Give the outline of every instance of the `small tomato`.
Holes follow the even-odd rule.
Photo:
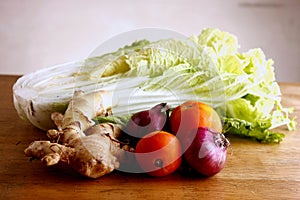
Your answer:
[[[182,157],[181,159],[182,154],[181,145],[177,137],[170,133],[163,131],[156,131],[151,133],[150,133],[145,136],[138,141],[136,148],[136,158],[140,166],[144,171],[150,175],[155,176],[164,176],[170,174],[176,170],[180,166]]]

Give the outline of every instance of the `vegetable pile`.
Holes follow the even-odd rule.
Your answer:
[[[146,173],[152,176],[165,176],[171,174],[181,166],[183,157],[191,170],[205,176],[213,176],[222,170],[225,165],[227,149],[229,142],[221,132],[213,132],[211,128],[220,125],[221,121],[219,117],[209,105],[194,101],[189,101],[182,104],[175,108],[170,117],[166,108],[166,103],[159,104],[150,109],[133,114],[127,122],[122,125],[117,123],[107,122],[96,123],[91,117],[99,115],[103,117],[108,115],[108,110],[103,109],[102,98],[102,92],[96,92],[85,94],[81,91],[76,91],[64,114],[56,112],[52,113],[51,117],[58,129],[51,129],[47,131],[47,135],[50,141],[34,141],[24,151],[26,156],[39,159],[46,165],[49,166],[62,162],[67,164],[79,173],[90,178],[98,178],[111,172],[116,169],[127,172],[140,173]],[[189,116],[192,123],[187,123],[186,117]],[[189,110],[188,116],[183,110]]]
[[[156,176],[168,174],[180,166],[181,158],[175,150],[169,160],[153,155],[158,172],[140,163],[144,158],[136,157],[133,152],[147,153],[158,150],[145,147],[139,143],[148,143],[153,133],[155,137],[164,138],[157,148],[161,149],[165,141],[173,140],[174,149],[181,149],[184,161],[201,174],[209,176],[219,172],[224,166],[226,159],[226,153],[229,143],[225,136],[237,135],[265,143],[280,143],[285,135],[273,130],[280,126],[285,126],[290,130],[294,130],[296,126],[295,119],[290,116],[294,109],[282,107],[280,89],[274,74],[273,60],[266,58],[262,50],[258,48],[240,52],[237,38],[232,34],[216,29],[209,28],[202,31],[200,35],[182,39],[173,38],[155,41],[142,40],[137,41],[114,52],[72,63],[50,67],[23,76],[13,85],[14,105],[20,117],[41,129],[46,130],[51,141],[35,141],[24,151],[27,156],[40,158],[49,166],[61,161],[69,164],[80,173],[89,177],[99,177],[116,169],[127,169],[126,166],[136,161],[137,167]],[[209,152],[200,158],[195,152],[204,152]],[[164,171],[166,162],[174,167]]]

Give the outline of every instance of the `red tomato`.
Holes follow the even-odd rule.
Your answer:
[[[176,107],[172,112],[170,118],[170,123],[171,129],[173,134],[176,134],[180,139],[180,135],[183,136],[187,133],[192,132],[190,131],[195,130],[199,127],[208,128],[215,132],[222,133],[222,124],[219,115],[211,106],[207,105],[207,104],[192,100],[184,103]]]
[[[147,173],[153,176],[164,176],[169,174],[173,172],[180,166],[182,157],[181,159],[182,154],[181,145],[178,139],[172,134],[167,132],[161,131],[156,131],[151,133],[150,133],[145,136],[138,141],[136,148],[136,158],[141,168]]]

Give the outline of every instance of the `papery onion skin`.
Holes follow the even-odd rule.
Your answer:
[[[200,127],[190,132],[189,132],[182,142],[183,142],[183,147],[187,149],[184,153],[184,158],[190,167],[199,173],[205,176],[212,176],[216,174],[221,171],[224,167],[227,159],[227,149],[230,144],[223,134],[214,132],[206,128]]]
[[[168,119],[168,114],[169,106],[165,103],[160,103],[151,108],[152,109],[141,111],[139,112],[134,114],[128,122],[124,130],[126,134],[133,137],[132,141],[135,143],[141,138],[151,132],[164,130],[167,125]]]

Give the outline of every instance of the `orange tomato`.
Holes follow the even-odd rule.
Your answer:
[[[191,101],[187,101],[180,105],[175,108],[172,112],[170,118],[170,123],[171,129],[173,134],[178,134],[183,135],[197,129],[199,127],[208,128],[213,131],[216,132],[221,133],[222,131],[222,123],[218,114],[212,107],[204,103],[193,100],[189,100]]]
[[[150,175],[155,176],[164,176],[170,174],[176,170],[180,166],[182,158],[181,159],[182,154],[181,145],[178,139],[173,134],[163,131],[156,131],[151,133],[150,133],[145,136],[138,141],[136,148],[136,159],[138,163],[143,170]]]

